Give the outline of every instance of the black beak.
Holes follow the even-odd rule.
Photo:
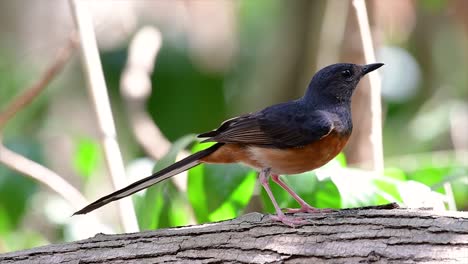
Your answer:
[[[385,64],[381,63],[375,63],[373,64],[368,64],[363,66],[362,68],[363,74],[361,75],[364,75],[373,71],[383,66]]]

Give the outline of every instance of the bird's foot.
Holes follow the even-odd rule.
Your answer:
[[[334,211],[333,209],[325,208],[326,209],[315,208],[311,206],[307,205],[303,205],[299,208],[289,208],[285,209],[285,212],[288,213],[329,213]]]
[[[282,214],[278,215],[274,215],[270,216],[273,221],[277,221],[294,228],[294,227],[307,224],[307,223],[308,222],[301,218],[289,216],[283,215],[285,214]]]

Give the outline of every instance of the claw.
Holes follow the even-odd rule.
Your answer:
[[[288,213],[328,213],[334,212],[335,210],[327,208],[323,209],[316,208],[306,205],[304,205],[299,208],[289,208],[285,209],[285,212]]]
[[[303,225],[307,224],[307,220],[306,222],[304,219],[296,217],[292,217],[282,214],[280,215],[271,215],[270,218],[274,221],[282,222],[284,224],[294,228],[294,227]]]
[[[259,176],[260,180],[260,181],[271,200],[275,208],[277,214],[270,217],[274,221],[282,222],[282,223],[291,227],[294,227],[298,225],[302,225],[308,223],[304,220],[296,217],[290,217],[285,215],[282,211],[272,193],[269,184],[268,178],[270,173],[270,169],[266,168],[261,171]]]
[[[275,174],[272,175],[272,180],[282,187],[285,190],[301,205],[301,207],[296,209],[285,209],[285,212],[290,213],[327,213],[335,211],[332,209],[321,209],[315,208],[311,206],[307,203],[296,193],[280,179],[279,175]]]

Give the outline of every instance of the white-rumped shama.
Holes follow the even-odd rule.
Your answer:
[[[317,72],[313,77],[304,96],[296,100],[271,106],[257,112],[247,114],[227,120],[218,129],[198,135],[202,138],[208,138],[203,142],[218,142],[212,146],[185,158],[149,176],[101,198],[78,211],[74,214],[84,214],[92,211],[110,202],[123,198],[202,163],[243,163],[260,171],[259,176],[261,183],[268,194],[276,210],[276,214],[272,219],[291,225],[302,223],[300,219],[289,217],[285,215],[274,198],[269,185],[269,176],[295,199],[300,205],[300,209],[291,209],[287,212],[316,212],[320,210],[309,205],[279,178],[279,174],[297,174],[315,169],[325,164],[337,155],[343,148],[349,139],[352,130],[351,107],[351,97],[359,81],[364,75],[381,67],[382,63],[363,65],[344,63],[329,65]]]

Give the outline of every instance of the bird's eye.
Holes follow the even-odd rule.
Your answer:
[[[344,76],[342,77],[348,78],[352,76],[352,74],[350,70],[345,70],[340,73]]]

